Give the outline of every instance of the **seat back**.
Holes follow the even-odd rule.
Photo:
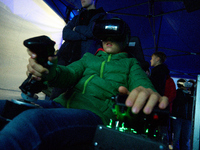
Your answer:
[[[131,57],[135,58],[140,62],[141,66],[143,69],[144,70],[146,71],[150,66],[148,62],[146,61],[145,60],[141,44],[139,37],[135,36],[132,36],[130,39],[130,41],[128,47],[127,46],[127,51],[129,55],[129,57]]]
[[[133,57],[135,58],[140,62],[141,62],[145,61],[143,51],[141,45],[141,43],[139,37],[133,36],[130,38],[129,46],[128,44],[127,50],[129,54],[129,57]]]

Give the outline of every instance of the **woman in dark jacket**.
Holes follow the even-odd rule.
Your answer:
[[[173,149],[176,150],[189,150],[190,148],[190,144],[191,126],[192,111],[193,105],[193,94],[194,82],[189,82],[184,79],[179,79],[177,82],[178,89],[177,90],[176,97],[173,102],[172,109],[172,115],[177,119],[173,119],[173,131],[174,135],[173,144]]]

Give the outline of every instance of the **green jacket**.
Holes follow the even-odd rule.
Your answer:
[[[139,65],[138,61],[134,58],[128,58],[128,53],[108,54],[102,51],[99,51],[96,56],[87,52],[80,60],[73,63],[67,66],[58,66],[56,76],[53,81],[49,82],[50,86],[61,87],[67,87],[77,83],[74,88],[74,92],[70,98],[66,99],[64,95],[61,95],[53,100],[63,105],[63,106],[67,108],[71,108],[84,109],[89,110],[100,116],[104,124],[108,124],[110,119],[115,119],[115,116],[112,111],[112,107],[114,103],[111,99],[111,97],[118,94],[118,89],[121,85],[127,87],[130,91],[139,86],[141,86],[155,90],[152,84],[145,73]]]

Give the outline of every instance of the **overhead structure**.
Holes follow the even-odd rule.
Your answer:
[[[200,1],[194,0],[128,0],[124,1],[118,0],[97,0],[97,8],[103,7],[109,16],[117,16],[121,18],[127,22],[131,28],[132,36],[137,36],[140,38],[143,50],[145,56],[145,60],[149,61],[153,52],[157,51],[161,51],[167,54],[167,59],[166,63],[171,71],[170,73],[172,77],[196,79],[198,74],[200,74],[200,32],[199,28],[200,24]],[[81,7],[80,0],[44,0],[58,15],[64,19],[66,23],[74,16]]]

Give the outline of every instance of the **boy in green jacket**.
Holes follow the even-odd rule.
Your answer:
[[[152,84],[144,72],[135,58],[128,58],[128,54],[124,52],[127,45],[130,33],[128,26],[126,26],[127,29],[123,40],[119,41],[114,37],[107,36],[102,42],[103,48],[100,48],[95,55],[87,53],[79,60],[67,66],[60,66],[56,64],[58,58],[54,57],[49,57],[49,61],[53,63],[53,65],[49,70],[38,64],[36,60],[37,56],[29,50],[27,51],[31,57],[27,68],[27,74],[32,73],[37,80],[45,79],[50,86],[61,87],[61,88],[70,86],[76,83],[73,94],[67,97],[63,94],[61,95],[53,101],[38,101],[37,103],[44,107],[46,109],[32,109],[23,112],[14,118],[9,124],[5,126],[0,135],[0,141],[1,149],[6,149],[6,146],[19,149],[35,149],[39,148],[50,149],[61,149],[65,146],[69,147],[74,145],[91,144],[92,142],[97,125],[102,124],[107,125],[110,119],[115,119],[115,116],[112,111],[112,107],[114,103],[111,99],[112,96],[119,93],[129,95],[125,103],[127,107],[131,107],[132,113],[137,114],[140,110],[147,114],[151,113],[154,106],[159,102],[159,108],[163,109],[167,107],[168,103],[167,97],[162,97],[157,93]],[[13,130],[18,132],[12,132]]]

